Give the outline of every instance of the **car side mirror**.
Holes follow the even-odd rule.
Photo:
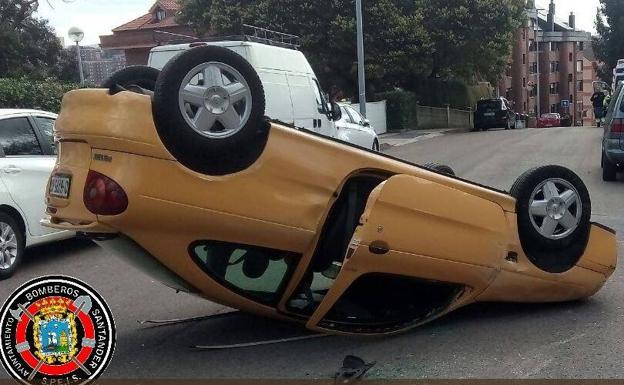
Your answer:
[[[341,120],[342,116],[342,112],[340,107],[337,103],[333,102],[331,104],[331,108],[330,119],[334,121],[338,121]]]
[[[370,127],[370,120],[368,119],[364,119],[363,122],[363,126],[366,127]]]

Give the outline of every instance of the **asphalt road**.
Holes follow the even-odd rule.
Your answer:
[[[189,346],[197,344],[227,344],[293,336],[301,333],[299,327],[240,314],[183,325],[157,328],[143,328],[136,320],[173,318],[209,314],[227,310],[220,306],[169,290],[86,241],[69,241],[30,250],[17,276],[0,283],[0,300],[28,279],[44,274],[68,274],[89,282],[107,299],[115,315],[118,333],[118,346],[105,378],[329,378],[340,366],[345,355],[354,354],[378,363],[368,374],[374,378],[624,378],[622,359],[624,355],[624,276],[621,267],[601,292],[588,301],[551,305],[525,305],[483,304],[471,306],[404,335],[381,339],[330,337],[272,346],[208,352],[194,350]],[[387,153],[417,162],[439,161],[451,165],[460,176],[506,190],[525,169],[544,164],[561,164],[578,172],[588,185],[593,201],[593,219],[613,227],[624,234],[624,183],[602,183],[599,165],[601,129],[584,127],[451,134],[389,149]]]

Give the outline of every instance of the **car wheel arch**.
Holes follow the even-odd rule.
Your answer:
[[[0,212],[3,212],[15,219],[20,227],[20,230],[24,236],[28,245],[29,235],[27,229],[27,225],[23,215],[19,210],[12,206],[4,204],[5,205],[0,205]]]

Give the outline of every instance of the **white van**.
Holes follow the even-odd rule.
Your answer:
[[[325,98],[315,74],[302,52],[296,50],[246,41],[220,41],[222,42],[196,43],[160,46],[151,50],[149,57],[148,66],[161,70],[172,58],[181,52],[201,45],[213,45],[228,48],[242,56],[251,63],[258,73],[264,87],[266,98],[266,113],[270,118],[303,128],[331,137],[337,137],[336,125],[329,117],[328,103]]]

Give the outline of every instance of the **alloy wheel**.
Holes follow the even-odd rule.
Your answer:
[[[252,103],[252,96],[250,88],[245,79],[237,70],[226,64],[218,62],[208,62],[199,65],[188,72],[182,82],[179,92],[179,107],[186,121],[197,133],[212,139],[221,139],[230,137],[242,130],[251,115]]]
[[[582,205],[579,193],[571,183],[562,179],[548,179],[537,186],[533,192],[529,204],[530,217],[533,226],[544,237],[555,240],[564,238],[569,235],[577,229],[580,223],[582,214]]]
[[[4,222],[0,222],[0,269],[5,270],[11,268],[17,259],[18,247],[17,241],[17,237],[12,227],[8,224]]]

